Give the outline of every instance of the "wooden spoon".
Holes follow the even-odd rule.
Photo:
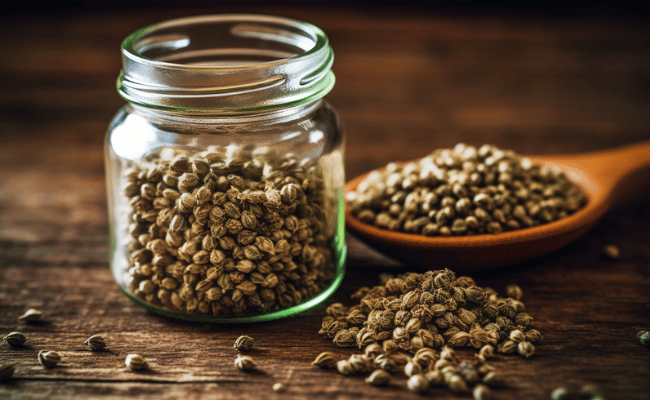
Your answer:
[[[579,238],[597,223],[609,209],[630,195],[650,184],[650,141],[615,149],[583,154],[529,157],[533,162],[560,167],[567,175],[569,179],[581,188],[587,197],[587,204],[572,215],[550,223],[528,228],[500,233],[450,237],[428,236],[385,230],[362,222],[347,211],[345,217],[347,227],[360,239],[381,252],[403,262],[429,269],[437,269],[447,267],[459,270],[473,270],[503,266],[535,258],[560,248]],[[367,173],[346,183],[346,192],[354,191],[359,183],[365,179]]]

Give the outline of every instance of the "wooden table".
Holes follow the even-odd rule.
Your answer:
[[[2,18],[0,55],[0,335],[19,330],[30,338],[31,346],[22,350],[0,345],[0,363],[17,362],[14,380],[0,384],[0,399],[223,399],[284,398],[392,399],[421,398],[405,390],[405,377],[398,378],[384,390],[366,385],[361,377],[346,377],[309,366],[311,359],[326,349],[347,357],[354,350],[338,348],[317,335],[324,308],[288,320],[252,325],[211,325],[179,322],[148,314],[118,291],[108,267],[107,220],[102,144],[106,126],[122,102],[113,87],[120,68],[119,41],[137,28],[171,17],[238,10],[217,8],[204,10],[102,11],[37,16],[19,15]],[[421,157],[433,149],[463,142],[478,145],[488,142],[526,154],[566,153],[598,150],[649,139],[650,28],[643,21],[603,16],[596,18],[537,18],[527,15],[468,16],[410,10],[368,12],[357,9],[245,9],[311,21],[327,31],[335,50],[337,85],[327,99],[338,109],[347,131],[346,169],[349,178],[392,161]],[[601,387],[608,399],[647,399],[650,395],[650,348],[640,345],[635,333],[650,326],[650,191],[644,190],[610,212],[590,233],[569,246],[544,258],[507,268],[472,275],[481,286],[490,286],[502,292],[508,282],[522,286],[527,310],[546,339],[529,361],[514,355],[494,361],[508,376],[508,387],[494,392],[497,399],[547,399],[554,388],[592,383]],[[349,255],[344,283],[332,300],[350,304],[349,295],[361,285],[377,285],[379,272],[403,273],[410,268],[380,255],[348,234]],[[246,375],[233,367],[233,341],[242,333],[255,337],[259,372]],[[40,348],[59,351],[64,361],[55,369],[43,369],[35,358]],[[126,370],[123,359],[131,352],[147,357],[152,368],[140,374]],[[103,334],[110,342],[109,352],[92,353],[80,344],[91,334]],[[29,326],[16,318],[32,306],[44,312],[43,322]],[[620,247],[620,260],[604,259],[601,248],[610,242]],[[271,386],[278,381],[287,384],[287,393],[272,393]],[[447,391],[435,389],[427,397],[456,398]]]

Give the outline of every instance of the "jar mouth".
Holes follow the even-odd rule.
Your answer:
[[[117,92],[128,102],[145,107],[179,113],[244,114],[297,106],[319,100],[332,89],[335,79],[331,69],[334,56],[328,38],[322,30],[312,24],[281,17],[246,14],[232,14],[189,17],[171,20],[149,26],[131,34],[122,42],[122,58],[123,68],[117,80]]]

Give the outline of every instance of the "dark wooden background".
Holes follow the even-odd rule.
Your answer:
[[[293,319],[254,325],[211,325],[183,323],[148,314],[117,291],[107,263],[107,225],[102,143],[106,126],[122,102],[113,86],[120,68],[119,44],[126,35],[145,25],[178,16],[225,12],[261,12],[303,19],[324,28],[335,48],[337,85],[327,99],[337,108],[347,131],[346,169],[350,178],[394,160],[411,159],[460,141],[476,145],[491,143],[526,154],[554,154],[597,150],[650,139],[650,28],[646,14],[615,6],[519,9],[449,2],[439,5],[370,8],[361,2],[327,8],[305,7],[287,3],[283,7],[173,8],[175,2],[133,2],[139,7],[92,7],[83,2],[55,2],[40,9],[34,4],[15,4],[0,17],[0,310],[0,336],[18,329],[32,340],[31,348],[16,349],[0,344],[0,363],[17,362],[14,380],[0,384],[0,399],[227,399],[280,398],[325,399],[420,398],[406,391],[403,376],[383,390],[365,385],[362,379],[314,369],[308,364],[320,351],[331,350],[345,357],[353,350],[337,348],[317,335],[323,308]],[[647,399],[650,395],[650,349],[638,344],[636,331],[650,328],[650,191],[643,190],[610,212],[590,233],[571,245],[541,259],[503,269],[472,274],[478,283],[502,291],[508,282],[522,286],[526,307],[546,339],[530,361],[512,355],[493,362],[507,374],[509,387],[495,392],[496,399],[547,399],[553,388],[564,385],[598,384],[608,399]],[[346,279],[332,301],[348,302],[349,295],[361,285],[375,285],[380,272],[402,273],[410,268],[383,256],[348,235],[349,254]],[[247,374],[234,369],[232,343],[241,333],[254,336],[259,373]],[[90,334],[103,334],[110,342],[110,351],[92,354],[80,344]],[[128,353],[138,353],[149,359],[151,370],[141,373],[129,372],[122,363]],[[36,356],[39,349],[59,350],[64,362],[49,371],[39,365]],[[44,311],[44,322],[32,326],[17,322],[17,317],[31,306]],[[601,255],[602,246],[611,243],[621,247],[621,259],[612,262]],[[287,384],[288,392],[276,394],[270,390],[275,381]],[[455,398],[444,390],[430,390],[428,397]]]

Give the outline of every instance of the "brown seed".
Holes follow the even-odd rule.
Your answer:
[[[606,257],[612,260],[616,260],[616,259],[620,258],[620,251],[618,247],[610,244],[603,247],[603,252]]]
[[[12,378],[15,371],[15,365],[13,364],[0,364],[0,382],[4,382],[8,381]]]
[[[319,354],[316,358],[311,364],[318,367],[323,368],[335,368],[338,361],[337,357],[334,353],[328,352],[324,352]]]
[[[27,341],[26,337],[22,333],[18,332],[12,332],[3,337],[3,341],[12,347],[19,348],[19,347],[23,347]]]
[[[22,316],[18,317],[18,320],[23,322],[30,323],[31,323],[39,321],[42,316],[42,314],[39,310],[33,309],[28,309]]]
[[[86,345],[92,350],[100,350],[106,348],[108,344],[106,340],[102,336],[98,335],[93,335],[83,342]]]
[[[288,389],[287,388],[284,384],[280,383],[275,383],[272,388],[273,391],[276,392],[284,392]]]
[[[248,371],[252,370],[256,368],[256,364],[253,359],[249,356],[245,356],[241,355],[236,358],[235,362],[235,366],[239,369],[243,371]]]
[[[47,368],[52,368],[58,364],[61,360],[60,356],[57,352],[51,351],[47,351],[43,350],[38,353],[38,360],[41,365]]]

